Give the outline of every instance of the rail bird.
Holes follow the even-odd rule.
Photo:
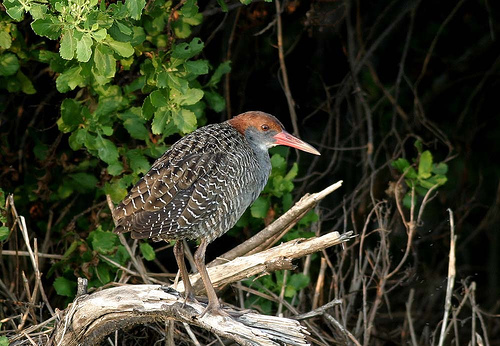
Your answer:
[[[143,176],[125,198],[115,209],[116,233],[130,232],[133,239],[151,238],[155,241],[175,241],[174,254],[184,283],[186,300],[195,300],[194,290],[190,282],[184,259],[183,239],[198,239],[200,243],[194,255],[194,260],[205,287],[208,298],[208,305],[201,315],[208,312],[222,314],[221,306],[206,269],[205,260],[205,252],[208,244],[229,230],[258,196],[266,184],[271,171],[271,164],[268,149],[277,145],[284,145],[317,155],[321,154],[312,146],[286,132],[280,121],[272,115],[257,111],[251,111],[239,115],[225,122],[205,126],[183,137],[169,148],[152,166],[148,173]]]

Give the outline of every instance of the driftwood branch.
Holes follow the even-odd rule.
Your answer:
[[[224,309],[230,315],[224,316],[205,314],[202,318],[199,317],[205,306],[199,303],[185,302],[176,291],[159,285],[131,285],[106,289],[92,294],[79,297],[62,313],[61,318],[55,329],[55,344],[68,346],[85,345],[96,345],[107,335],[118,329],[129,328],[135,325],[171,319],[197,326],[213,332],[218,335],[232,339],[242,345],[279,345],[285,343],[291,345],[307,345],[305,338],[309,333],[298,321],[290,319],[249,313],[243,313],[228,309]]]
[[[133,285],[110,288],[88,295],[79,296],[62,312],[54,333],[57,345],[94,345],[116,329],[129,328],[135,325],[164,320],[173,320],[194,325],[235,341],[242,345],[307,345],[306,338],[308,331],[295,320],[246,312],[241,312],[225,307],[228,316],[206,314],[199,318],[206,305],[196,302],[185,302],[178,291],[183,291],[184,288],[181,281],[177,287],[178,292],[172,288],[158,285]],[[239,258],[225,264],[209,268],[209,274],[215,287],[219,287],[247,277],[276,270],[292,267],[292,260],[337,244],[347,241],[353,237],[351,231],[341,235],[337,232],[332,232],[321,237],[315,238],[294,240],[257,254]],[[201,292],[202,284],[198,274],[193,274],[191,279],[197,292]]]

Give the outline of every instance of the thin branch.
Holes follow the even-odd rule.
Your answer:
[[[295,135],[299,136],[299,132],[297,120],[297,115],[295,109],[295,102],[292,95],[290,88],[284,54],[283,45],[283,35],[282,28],[281,11],[282,13],[281,5],[279,0],[275,0],[276,13],[277,33],[277,42],[279,57],[281,76],[282,74],[284,92],[286,97],[291,119],[294,133]]]
[[[455,243],[456,245],[455,227],[452,209],[448,209],[449,214],[450,230],[450,246],[449,257],[448,276],[445,301],[444,314],[442,323],[440,336],[438,346],[442,346],[444,343],[446,335],[445,330],[446,332],[447,322],[449,317],[449,313],[451,308],[451,302],[456,273],[455,264]]]

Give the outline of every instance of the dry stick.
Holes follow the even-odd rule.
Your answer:
[[[466,0],[460,0],[453,9],[448,16],[443,22],[439,28],[431,44],[427,53],[422,67],[421,72],[415,83],[416,88],[426,73],[428,64],[438,40],[443,31],[445,27],[451,20]]]
[[[322,256],[321,261],[320,268],[317,281],[315,288],[312,305],[313,310],[317,308],[319,304],[320,295],[323,288],[325,276],[325,274],[327,267],[327,263],[326,259]]]
[[[279,298],[279,303],[278,307],[277,316],[282,316],[282,312],[284,299],[285,291],[287,283],[288,276],[289,270],[284,270],[283,276],[283,280]]]
[[[326,313],[324,314],[328,321],[329,321],[336,327],[340,330],[357,346],[361,346],[361,343],[356,339],[352,333],[348,330],[339,322],[332,316],[329,314]]]
[[[476,318],[477,310],[476,312],[477,307],[475,301],[476,282],[475,284],[474,280],[471,284],[471,294],[470,299],[472,307],[472,316],[471,337],[471,346],[475,346],[476,344],[476,333],[477,335],[476,328]]]
[[[288,105],[289,110],[292,122],[293,130],[295,135],[299,136],[299,131],[297,121],[297,115],[295,109],[295,103],[292,96],[289,84],[287,72],[284,55],[283,44],[282,31],[281,10],[281,6],[279,0],[275,0],[276,13],[277,25],[277,41],[281,74],[283,79],[283,86]]]
[[[455,231],[455,227],[452,210],[448,209],[450,221],[450,244],[449,259],[448,274],[446,294],[445,301],[445,309],[444,314],[438,346],[442,346],[444,344],[446,333],[445,333],[450,310],[451,306],[451,302],[456,273],[455,262],[455,248],[456,240]]]
[[[317,193],[309,194],[304,195],[295,205],[278,219],[251,238],[216,259],[208,264],[209,267],[221,264],[246,254],[248,253],[287,227],[293,227],[300,219],[299,217],[314,207],[323,199],[337,189],[342,185],[342,181],[338,181],[338,182]]]
[[[24,286],[28,301],[31,301],[31,297],[32,297],[30,290],[28,279],[27,279],[25,274],[23,270],[22,273],[22,278],[24,285]],[[30,305],[29,304],[26,306],[26,310],[23,314],[22,319],[21,317],[21,322],[18,327],[18,331],[21,331],[23,328],[31,309]]]
[[[27,251],[6,250],[5,250],[2,250],[2,255],[9,256],[30,256],[29,252]],[[56,259],[60,260],[63,259],[63,255],[50,254],[42,253],[38,253],[39,258],[45,258]]]
[[[183,325],[186,330],[187,333],[191,339],[193,343],[197,346],[201,346],[201,345],[197,339],[195,335],[191,329],[188,323],[184,322],[183,321]]]
[[[101,254],[97,256],[110,264],[132,276],[141,276],[141,274],[132,270],[129,269],[121,265],[115,261]],[[159,284],[165,284],[165,282],[148,276],[152,283],[153,282]]]
[[[415,290],[412,288],[410,291],[408,300],[406,304],[406,315],[408,322],[409,330],[410,332],[411,342],[413,346],[418,346],[418,342],[417,342],[411,314],[411,306],[414,299],[414,294]]]
[[[231,102],[230,85],[231,71],[225,75],[224,86],[224,95],[226,103],[226,108],[227,118],[230,119],[232,114]],[[234,41],[235,33],[237,25],[240,16],[241,10],[240,6],[236,12],[236,15],[231,32],[227,45],[228,45],[226,56],[226,61],[230,61],[232,52],[232,45]]]

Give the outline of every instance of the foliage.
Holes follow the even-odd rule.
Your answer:
[[[428,150],[422,151],[422,143],[419,141],[415,141],[415,146],[418,152],[418,157],[413,160],[413,166],[406,158],[400,158],[392,162],[392,166],[404,175],[405,182],[410,190],[405,195],[403,199],[404,206],[410,209],[412,204],[416,205],[416,200],[412,200],[412,188],[416,191],[419,196],[423,197],[430,189],[434,189],[445,184],[447,181],[446,173],[448,172],[448,166],[445,162],[434,163],[432,153]]]
[[[85,277],[89,280],[89,287],[99,287],[113,281],[119,269],[108,260],[110,260],[122,266],[126,265],[130,257],[125,247],[121,244],[117,235],[98,227],[98,228],[91,232],[85,240],[74,240],[69,246],[63,256],[62,260],[53,265],[48,273],[49,278],[56,272],[61,272],[62,276],[57,277],[54,282],[54,288],[59,295],[73,298],[76,292],[76,276]]]
[[[74,152],[64,151],[51,152],[44,139],[34,134],[36,144],[33,151],[39,161],[56,160],[64,162],[62,167],[58,164],[50,186],[42,186],[46,191],[46,200],[56,203],[73,198],[77,195],[88,195],[87,203],[108,193],[116,203],[123,198],[132,184],[149,169],[151,160],[162,154],[166,148],[165,139],[172,135],[189,133],[205,123],[205,110],[209,107],[217,112],[225,108],[225,101],[216,91],[222,76],[230,71],[230,61],[221,63],[215,68],[205,59],[198,58],[205,45],[198,37],[191,38],[192,27],[201,23],[202,17],[195,0],[187,0],[174,9],[172,1],[157,0],[147,3],[143,0],[129,0],[113,3],[77,0],[45,1],[21,0],[6,0],[4,4],[9,18],[3,13],[0,22],[0,67],[1,85],[9,91],[30,94],[38,92],[23,71],[29,70],[29,64],[38,64],[40,69],[46,67],[55,77],[55,89],[63,96],[57,126]],[[113,228],[109,219],[101,224],[91,225],[86,220],[78,219],[75,224],[77,232],[95,228],[88,235],[71,232],[61,234],[70,241],[63,259],[51,268],[48,275],[58,274],[53,286],[60,295],[70,297],[74,294],[75,274],[89,277],[89,287],[97,287],[114,280],[117,268],[105,261],[103,255],[123,266],[130,257],[114,234],[108,232]],[[17,203],[22,203],[26,194],[31,201],[37,201],[40,195],[33,193],[41,172],[37,172],[23,190],[18,189],[15,193]],[[142,243],[140,249],[146,260],[154,260],[155,254],[150,244]],[[37,41],[32,33],[21,31],[16,21],[29,21],[31,30],[39,37]],[[8,238],[8,228],[0,226],[0,241]]]

